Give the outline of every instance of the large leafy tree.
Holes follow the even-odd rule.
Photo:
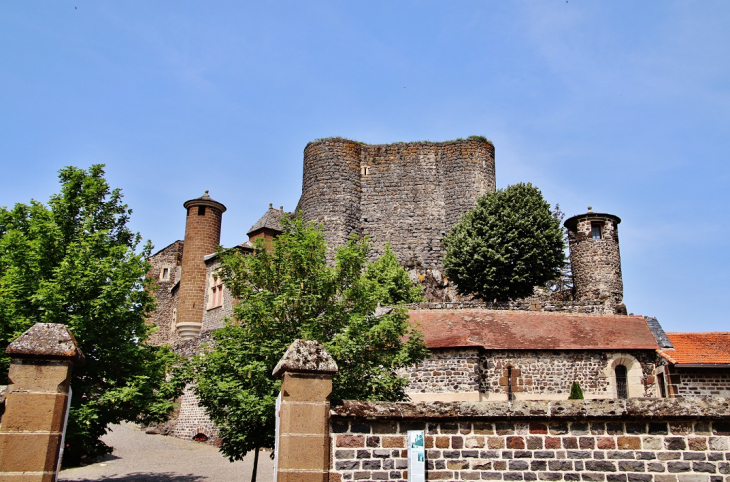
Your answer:
[[[164,382],[166,371],[174,359],[168,350],[143,344],[150,330],[144,319],[155,306],[144,277],[149,267],[146,260],[152,246],[148,243],[137,252],[141,239],[127,227],[131,211],[122,201],[121,190],[110,188],[104,177],[103,165],[94,165],[87,171],[72,167],[60,170],[61,192],[51,197],[47,206],[37,201],[0,209],[0,373],[7,374],[9,359],[3,354],[8,343],[37,322],[65,324],[74,335],[87,360],[85,366],[74,370],[71,385],[73,391],[64,458],[64,465],[75,465],[84,457],[91,457],[112,451],[99,438],[106,433],[107,425],[125,420],[152,420],[161,418],[172,408],[169,400],[180,387]]]
[[[406,303],[416,303],[426,301],[423,295],[423,289],[422,285],[412,282],[408,274],[399,263],[395,254],[391,248],[389,243],[386,243],[383,255],[369,264],[364,274],[365,278],[373,282],[377,291],[376,295],[382,304],[388,306]]]
[[[483,195],[478,200],[475,208],[465,213],[443,240],[446,250],[444,265],[447,275],[456,285],[460,293],[473,295],[486,301],[505,301],[532,295],[534,287],[559,278],[564,264],[564,241],[559,219],[551,214],[550,205],[545,201],[538,187],[521,183]]]
[[[334,266],[327,266],[325,241],[320,229],[297,218],[282,220],[284,231],[274,241],[270,250],[260,242],[251,256],[233,250],[222,252],[221,277],[238,301],[234,309],[234,320],[229,321],[226,327],[213,333],[214,344],[210,350],[195,360],[193,373],[198,396],[219,430],[222,441],[221,450],[233,460],[242,458],[248,451],[266,447],[272,449],[274,442],[274,409],[281,382],[271,377],[273,369],[294,339],[319,340],[337,363],[340,371],[333,379],[333,399],[405,400],[404,388],[407,381],[396,373],[399,368],[417,363],[425,357],[426,351],[420,333],[410,325],[405,307],[377,310],[383,291],[376,282],[364,276],[368,249],[367,242],[353,238],[337,251]]]

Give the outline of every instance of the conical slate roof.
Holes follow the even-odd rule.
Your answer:
[[[273,208],[273,204],[269,204],[269,208],[266,212],[250,229],[247,234],[249,236],[256,231],[264,229],[268,229],[279,233],[283,232],[280,222],[285,213],[282,209]]]

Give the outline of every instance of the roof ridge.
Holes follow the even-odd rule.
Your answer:
[[[706,335],[710,334],[721,335],[730,335],[730,332],[716,331],[699,331],[697,332],[666,332],[667,335]]]

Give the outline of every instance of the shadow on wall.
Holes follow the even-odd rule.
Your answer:
[[[100,480],[105,480],[121,482],[136,482],[140,481],[161,482],[201,482],[211,480],[207,477],[194,475],[193,474],[183,475],[172,473],[161,473],[140,472],[116,477],[117,476],[106,477],[106,476],[101,479],[79,479],[75,482],[97,482]]]

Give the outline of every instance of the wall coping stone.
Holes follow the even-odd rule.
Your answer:
[[[499,311],[526,311],[532,300],[540,301],[542,305],[542,311],[552,311],[559,309],[574,307],[587,307],[602,306],[606,303],[601,300],[569,300],[565,301],[545,299],[542,297],[535,296],[508,302],[495,302],[497,303],[478,301],[459,301],[427,302],[408,304],[403,305],[410,310],[431,310],[462,309],[466,310],[471,309],[483,309]]]
[[[5,353],[14,358],[26,358],[41,359],[45,358],[60,359],[70,359],[77,366],[82,366],[85,361],[84,355],[80,350],[74,337],[65,325],[52,323],[37,323],[8,345]]]
[[[516,401],[511,403],[501,402],[386,402],[346,401],[331,408],[331,416],[342,418],[365,419],[427,419],[431,421],[460,419],[464,418],[486,420],[524,419],[535,418],[560,419],[630,419],[639,417],[649,419],[697,419],[726,420],[730,419],[730,398],[708,397],[704,398],[666,399],[640,398],[617,400]]]
[[[327,352],[324,347],[320,342],[313,340],[306,340],[298,339],[292,343],[274,369],[272,373],[273,377],[281,377],[286,372],[298,372],[328,374],[334,374],[338,372],[338,367],[335,361]]]

